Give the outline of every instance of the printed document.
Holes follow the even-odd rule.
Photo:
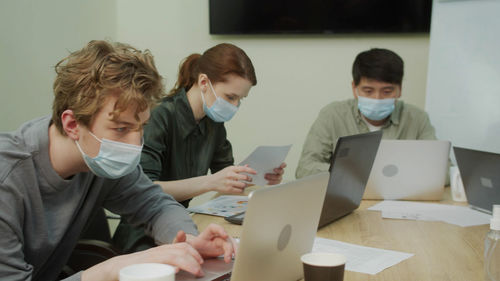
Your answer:
[[[248,196],[242,196],[224,195],[211,200],[201,205],[195,207],[191,207],[187,209],[187,211],[197,213],[226,217],[242,212],[246,211],[247,206],[248,202]]]

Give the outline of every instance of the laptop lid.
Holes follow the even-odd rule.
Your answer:
[[[441,200],[443,195],[448,168],[448,164],[450,145],[450,141],[436,140],[382,140],[367,184],[364,199],[408,200]]]
[[[320,218],[319,227],[323,227],[337,219],[348,214],[359,207],[365,188],[382,136],[381,130],[376,132],[340,137],[337,142],[335,149],[331,157],[330,172],[330,176],[326,194]]]
[[[495,204],[500,204],[500,154],[458,147],[454,147],[454,151],[461,177],[463,182],[464,188],[468,202],[471,207],[492,214],[492,206]]]
[[[234,265],[230,281],[282,281],[297,280],[301,278],[303,274],[300,256],[305,253],[310,252],[316,235],[316,231],[329,177],[328,171],[319,174],[303,178],[295,181],[257,190],[250,194],[247,209],[243,223],[238,253],[234,261]],[[219,259],[205,260],[203,268],[207,276],[203,278],[197,278],[183,271],[176,275],[176,280],[228,280],[220,277],[228,272],[231,265],[223,265],[224,261]],[[219,266],[220,272],[215,270]]]

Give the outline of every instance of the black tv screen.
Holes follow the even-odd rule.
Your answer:
[[[430,27],[432,0],[209,0],[209,10],[210,34],[322,34],[375,33],[429,33]]]

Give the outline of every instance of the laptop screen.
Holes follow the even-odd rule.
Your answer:
[[[319,227],[322,227],[347,214],[359,207],[372,166],[382,137],[382,131],[376,131],[376,132],[340,137],[337,142],[334,152],[332,153],[330,169],[330,177],[324,202],[320,220]]]
[[[470,206],[476,209],[487,212],[491,214],[493,204],[500,204],[500,154],[493,153],[457,147],[454,147],[454,151],[457,162],[468,202]]]

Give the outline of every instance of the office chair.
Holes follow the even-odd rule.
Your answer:
[[[118,250],[109,243],[103,241],[95,240],[87,240],[83,239],[79,240],[68,261],[59,276],[60,280],[66,278],[78,272],[89,268],[108,259],[120,254]]]
[[[120,250],[112,244],[111,234],[108,223],[108,219],[119,219],[119,217],[109,216],[107,217],[103,208],[98,208],[89,219],[83,230],[78,242],[69,259],[62,271],[59,277],[63,279],[95,265],[115,256],[121,254]]]

